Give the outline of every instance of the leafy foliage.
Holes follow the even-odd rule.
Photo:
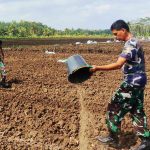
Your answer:
[[[27,38],[42,37],[40,38],[49,37],[75,37],[73,36],[80,37],[84,36],[103,37],[111,37],[111,32],[109,29],[101,30],[92,30],[77,28],[79,29],[71,29],[67,28],[63,30],[57,30],[41,23],[39,22],[33,22],[20,20],[22,21],[18,22],[14,21],[10,22],[0,22],[0,37],[5,38]],[[150,36],[150,17],[145,17],[147,18],[141,18],[137,20],[129,22],[128,24],[129,24],[131,31],[132,32],[137,36],[141,36],[148,37]]]
[[[94,30],[80,29],[70,29],[66,28],[65,30],[57,30],[47,26],[48,25],[44,25],[41,23],[36,22],[22,21],[19,22],[13,21],[8,23],[2,22],[0,22],[0,36],[3,37],[17,37],[15,38],[24,37],[26,38],[31,37],[42,37],[59,36],[92,36],[99,35],[104,37],[109,35],[111,34],[109,30]]]
[[[150,17],[145,17],[147,18],[141,18],[137,20],[129,22],[130,27],[132,32],[137,36],[148,37],[150,36]]]

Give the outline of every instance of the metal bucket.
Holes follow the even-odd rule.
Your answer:
[[[66,63],[68,68],[68,80],[73,83],[79,83],[83,82],[88,79],[89,79],[92,74],[89,70],[91,67],[90,65],[86,63],[86,62],[83,58],[82,56],[78,55],[74,55],[68,58]]]

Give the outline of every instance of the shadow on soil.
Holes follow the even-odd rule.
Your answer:
[[[135,133],[131,132],[122,132],[120,138],[120,142],[119,146],[109,145],[109,146],[118,149],[116,150],[123,149],[130,149],[130,147],[135,145],[138,138]]]
[[[15,78],[13,79],[12,79],[6,82],[0,82],[0,88],[4,89],[8,89],[12,88],[12,84],[19,84],[23,83],[23,81],[16,78]]]
[[[19,84],[23,83],[23,81],[16,78],[12,79],[7,82],[11,85],[14,84]]]

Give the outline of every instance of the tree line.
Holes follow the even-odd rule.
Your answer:
[[[14,21],[10,22],[0,22],[0,37],[3,38],[21,38],[46,37],[65,36],[78,36],[76,37],[85,36],[94,36],[105,37],[109,37],[111,36],[111,32],[109,29],[101,30],[102,29],[96,30],[80,29],[71,29],[67,28],[63,30],[59,30],[46,26],[48,25],[43,25],[43,24],[39,22],[36,22],[24,21],[23,20],[19,22]],[[148,17],[144,18],[142,18],[136,21],[132,21],[128,23],[131,29],[131,33],[132,31],[136,36],[140,36],[149,37],[150,35],[150,18]]]
[[[43,25],[43,24],[38,22],[34,22],[24,21],[23,20],[19,22],[14,21],[10,22],[0,22],[0,37],[17,37],[15,38],[24,37],[26,38],[31,37],[44,37],[61,36],[89,36],[100,35],[107,36],[111,33],[110,32],[109,30],[96,30],[78,29],[71,29],[67,28],[63,30],[57,30],[53,28],[46,26],[48,25]]]
[[[129,22],[129,27],[130,25],[131,30],[136,36],[143,37],[150,37],[150,17],[145,17],[147,18],[141,18],[137,20]]]

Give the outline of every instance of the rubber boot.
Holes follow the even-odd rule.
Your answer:
[[[119,138],[117,134],[110,132],[108,136],[105,137],[101,136],[96,137],[96,139],[100,141],[101,143],[110,145],[111,146],[116,147],[120,147],[119,142]]]
[[[0,87],[3,88],[10,88],[12,86],[7,82],[6,81],[6,77],[3,77],[0,83]]]

